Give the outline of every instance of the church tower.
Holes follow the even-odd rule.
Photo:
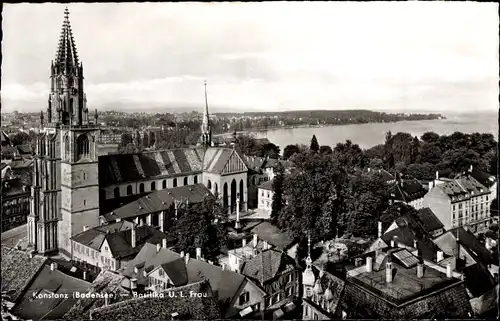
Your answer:
[[[201,128],[201,144],[206,147],[211,146],[212,144],[212,134],[211,130],[210,119],[208,109],[207,89],[207,85],[205,80],[205,102],[206,102],[204,111],[203,116]]]
[[[93,227],[98,225],[99,202],[97,141],[99,136],[99,129],[97,125],[97,110],[92,124],[89,119],[83,83],[83,65],[79,62],[75,43],[69,20],[69,12],[66,7],[65,15],[55,61],[51,62],[51,86],[46,117],[42,127],[38,145],[34,171],[34,182],[32,190],[32,212],[28,220],[29,243],[34,249],[43,254],[61,250],[67,254],[71,252],[70,245],[70,237],[82,231],[84,226]]]

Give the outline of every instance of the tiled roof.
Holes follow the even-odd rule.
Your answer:
[[[371,174],[380,175],[383,180],[387,182],[391,181],[395,179],[394,175],[393,175],[384,169],[369,169],[368,168],[367,173]]]
[[[489,193],[488,188],[480,183],[470,175],[463,175],[458,178],[445,182],[436,186],[449,196],[458,196],[469,193],[473,193],[475,195],[480,194],[484,194]]]
[[[440,249],[432,240],[431,236],[426,231],[419,219],[409,215],[405,215],[396,219],[395,221],[398,227],[386,233],[382,236],[382,240],[388,244],[397,236],[397,243],[401,243],[409,247],[413,247],[414,241],[417,241],[417,246],[423,258],[430,260],[435,260],[436,254]]]
[[[26,145],[20,145],[16,146],[17,151],[21,154],[31,154],[31,146],[28,144],[24,144]]]
[[[212,147],[205,149],[200,147],[192,148],[175,149],[145,152],[138,154],[127,154],[105,155],[99,157],[99,177],[101,186],[107,186],[121,183],[153,178],[170,177],[200,173],[204,171],[216,173],[221,173],[232,155],[236,153],[239,157],[243,158],[239,152],[233,149],[218,147]]]
[[[475,179],[480,183],[486,187],[489,188],[493,185],[496,180],[495,181],[495,176],[489,174],[485,172],[481,171],[476,168],[473,168],[470,172],[471,176]]]
[[[233,298],[242,284],[246,280],[243,275],[227,270],[222,270],[220,266],[213,265],[203,261],[191,258],[185,266],[188,282],[191,283],[197,282],[203,279],[208,279],[212,289],[222,303],[226,304]],[[181,255],[168,249],[161,249],[158,253],[154,244],[146,244],[138,254],[135,259],[130,262],[128,268],[124,273],[125,276],[136,278],[139,284],[146,285],[148,280],[143,275],[143,270],[150,271],[155,267],[178,260]],[[138,273],[134,274],[134,267],[138,266]]]
[[[258,254],[244,264],[242,273],[252,279],[262,284],[276,277],[279,272],[294,266],[295,262],[283,252],[271,249]]]
[[[31,285],[18,305],[12,310],[13,314],[24,319],[29,319],[38,320],[45,316],[46,320],[54,320],[62,318],[65,313],[76,303],[77,299],[73,298],[72,294],[75,292],[83,293],[90,285],[90,283],[67,275],[58,270],[51,271],[50,266],[45,265],[40,273]],[[69,298],[42,298],[33,300],[33,294],[46,294],[44,293],[69,294]]]
[[[11,144],[10,139],[6,133],[2,130],[1,133],[1,142],[2,146],[6,145],[10,145]]]
[[[270,223],[265,221],[252,228],[251,233],[253,234],[257,234],[259,238],[267,242],[275,247],[280,250],[286,250],[294,243],[294,239],[288,235],[286,231],[282,231]]]
[[[175,286],[180,286],[184,285],[188,283],[188,277],[184,261],[181,257],[177,259],[163,264],[161,266]]]
[[[33,160],[31,159],[21,159],[17,160],[13,160],[10,164],[11,168],[14,169],[22,169],[31,167],[33,164]]]
[[[119,274],[108,270],[103,270],[97,277],[87,290],[83,293],[98,293],[102,294],[107,293],[112,293],[114,297],[109,299],[109,304],[129,299],[129,291],[122,288],[121,283],[124,277]],[[89,310],[104,306],[106,300],[102,298],[80,298],[64,316],[65,320],[89,320]]]
[[[142,246],[148,242],[155,244],[162,243],[163,238],[169,240],[169,243],[173,243],[173,238],[164,233],[159,231],[155,228],[147,225],[136,227],[136,246],[134,249],[131,245],[131,228],[133,227],[133,223],[127,222],[119,222],[108,225],[100,226],[75,235],[72,239],[76,242],[92,248],[99,251],[105,239],[114,258],[119,259],[130,256],[139,252]]]
[[[309,304],[313,306],[324,314],[332,318],[334,318],[339,302],[341,301],[342,293],[345,287],[345,281],[332,274],[326,270],[323,270],[321,278],[320,276],[321,274],[319,269],[315,266],[313,266],[312,269],[317,281],[319,279],[321,287],[325,292],[329,288],[334,298],[330,301],[325,302],[325,305],[330,308],[330,313],[320,305],[319,305],[312,300],[306,299]],[[320,303],[324,303],[321,300]]]
[[[1,249],[1,288],[2,292],[6,291],[11,291],[13,295],[9,295],[12,303],[18,300],[26,289],[30,282],[36,277],[43,267],[47,259],[45,257],[37,255],[31,258],[29,253],[16,249],[12,249],[2,246]]]
[[[493,310],[496,316],[498,307],[499,289],[499,284],[495,287],[479,297],[471,299],[470,302],[476,316],[480,316]]]
[[[172,313],[178,313],[179,319],[204,320],[210,320],[222,318],[221,317],[216,298],[213,293],[209,283],[205,281],[202,281],[177,288],[167,289],[168,293],[175,293],[176,297],[170,298],[167,293],[167,298],[136,298],[96,309],[91,312],[92,320],[163,320],[171,317]],[[206,294],[206,297],[192,297],[188,295],[183,295],[180,293],[190,293],[190,292]]]
[[[15,178],[7,181],[4,181],[2,185],[2,196],[10,196],[27,193],[31,193],[30,192],[29,186],[28,186],[22,182],[19,178]]]
[[[410,202],[424,197],[427,192],[419,181],[415,179],[407,179],[399,182],[395,182],[393,186],[389,190],[391,194],[394,194],[394,196],[390,195],[393,199],[405,202]]]
[[[273,180],[270,180],[266,181],[257,187],[261,189],[273,191]]]
[[[184,186],[155,191],[137,200],[116,209],[112,212],[105,215],[106,220],[113,221],[119,218],[125,219],[157,212],[169,209],[173,205],[175,200],[186,200],[190,203],[199,203],[203,201],[205,197],[213,197],[213,194],[202,184],[193,184],[195,185]]]
[[[436,216],[430,208],[426,207],[419,210],[418,211],[418,215],[420,219],[423,224],[423,226],[428,233],[444,227],[442,223]]]

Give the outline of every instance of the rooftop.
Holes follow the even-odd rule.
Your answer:
[[[417,268],[416,264],[408,264],[411,258],[417,263],[417,258],[404,249],[392,252],[392,272],[393,278],[391,283],[386,282],[386,269],[385,264],[381,265],[380,269],[373,268],[372,272],[366,272],[366,263],[348,271],[349,279],[359,286],[398,305],[422,295],[444,288],[452,284],[462,282],[461,280],[453,278],[447,278],[446,274],[424,265],[424,270],[423,277],[417,278]],[[374,265],[377,259],[372,260]],[[396,254],[400,251],[400,255]]]
[[[430,233],[435,230],[443,228],[444,226],[441,221],[437,218],[433,211],[429,208],[428,207],[418,210],[418,216],[423,225],[424,228],[426,232]]]
[[[193,184],[195,185],[184,186],[154,191],[147,195],[114,210],[114,211],[104,215],[105,219],[108,221],[113,221],[119,218],[126,219],[170,209],[174,205],[175,201],[186,201],[190,203],[199,203],[203,201],[205,197],[213,197],[213,194],[202,184]]]
[[[42,269],[47,259],[46,257],[35,255],[32,258],[29,253],[24,251],[8,248],[2,245],[1,250],[1,255],[2,259],[1,264],[1,286],[2,292],[6,291],[12,293],[9,296],[11,302],[16,302],[22,295],[30,283],[38,274]]]
[[[286,250],[290,247],[295,243],[293,238],[286,232],[279,229],[270,223],[265,221],[264,221],[251,229],[250,233],[257,234],[259,238],[267,242],[275,247],[279,250]]]
[[[270,180],[266,181],[257,187],[260,189],[262,189],[271,191],[275,190],[273,188],[273,180]]]
[[[415,179],[407,179],[401,180],[395,182],[389,190],[393,199],[398,200],[404,202],[410,202],[424,197],[427,191],[419,181]]]
[[[446,194],[454,200],[455,197],[467,197],[480,195],[489,193],[490,192],[488,188],[480,183],[470,175],[466,174],[452,180],[446,181],[443,183],[436,186],[439,188]]]
[[[478,181],[480,183],[486,187],[489,188],[496,182],[495,176],[489,174],[480,170],[475,167],[473,167],[472,171],[469,171],[472,177]]]
[[[208,281],[200,281],[199,282],[176,288],[169,289],[167,293],[176,293],[175,298],[135,298],[127,301],[114,304],[95,309],[91,311],[92,320],[154,320],[165,319],[169,317],[174,313],[178,313],[179,319],[204,320],[210,320],[222,318],[221,317],[216,298],[213,293]],[[206,297],[191,296],[187,295],[183,296],[181,293],[189,293],[192,292],[206,294]]]
[[[245,262],[241,273],[262,284],[275,278],[279,273],[287,270],[291,270],[295,268],[295,261],[286,254],[280,251],[269,249],[258,254],[251,259]]]

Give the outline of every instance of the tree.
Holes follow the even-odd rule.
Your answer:
[[[462,148],[447,150],[442,156],[441,161],[438,165],[438,169],[441,170],[441,169],[449,171],[449,176],[453,176],[468,170],[471,165],[476,166],[480,161],[480,155],[474,151],[464,147],[460,147]]]
[[[334,157],[344,166],[346,167],[349,172],[353,171],[355,167],[359,166],[363,167],[364,163],[364,157],[363,152],[357,144],[353,144],[350,140],[347,140],[346,143],[338,143],[334,149],[333,152]]]
[[[30,141],[30,135],[24,132],[18,132],[13,135],[9,136],[11,142],[13,146],[23,145],[29,143]]]
[[[378,158],[374,158],[370,160],[369,164],[369,168],[374,169],[382,169],[383,167],[383,163],[382,159]]]
[[[333,152],[332,148],[330,146],[326,145],[321,145],[323,146],[320,146],[319,152],[322,154],[332,154]]]
[[[380,144],[364,151],[364,154],[367,159],[379,158],[379,159],[383,160],[385,157],[385,148],[383,144]]]
[[[433,132],[425,132],[421,137],[421,138],[423,142],[429,144],[438,142],[440,137],[437,133]]]
[[[423,163],[421,164],[411,164],[406,168],[406,172],[405,173],[410,176],[419,180],[433,180],[435,176],[435,170],[434,165],[433,165],[429,163]]]
[[[260,151],[260,147],[257,143],[255,139],[252,135],[246,135],[242,134],[236,137],[237,145],[240,150],[244,155],[251,156],[256,156],[258,155]]]
[[[279,157],[280,150],[279,146],[276,145],[272,143],[267,143],[260,146],[260,151],[258,156],[262,157],[266,157],[266,156],[273,159],[278,159]]]
[[[292,155],[296,153],[300,153],[299,146],[295,144],[293,145],[287,145],[284,150],[283,153],[283,159],[288,160]]]
[[[406,169],[406,164],[403,162],[397,162],[394,167],[394,170],[398,173],[405,173]]]
[[[420,157],[420,161],[423,163],[438,164],[441,160],[442,155],[442,151],[438,144],[436,143],[425,143],[421,148]]]
[[[279,215],[279,214],[283,207],[283,195],[284,173],[284,169],[282,164],[278,162],[278,163],[274,169],[276,174],[273,180],[273,195],[272,206],[271,219],[273,224],[276,225]]]
[[[310,151],[311,150],[315,152],[318,152],[319,150],[319,146],[316,136],[313,134],[311,141],[310,147]]]
[[[399,132],[391,138],[391,147],[390,151],[395,164],[401,162],[407,165],[412,163],[412,144],[413,138],[410,134],[406,133]]]
[[[491,216],[499,216],[498,201],[498,200],[496,197],[492,202],[490,206],[490,210]]]
[[[127,154],[140,153],[144,150],[142,146],[135,146],[134,144],[130,143],[128,145],[124,146],[119,146],[117,152],[120,154]]]
[[[145,132],[147,133],[144,133],[142,145],[146,148],[150,147],[149,140],[149,133]]]
[[[217,262],[217,256],[221,254],[221,249],[227,245],[227,234],[220,221],[224,221],[227,217],[220,205],[213,197],[207,197],[200,203],[191,204],[183,206],[178,212],[178,218],[174,223],[169,232],[172,236],[176,237],[178,241],[177,245],[178,249],[190,253],[194,252],[197,247],[201,248],[204,258]],[[214,223],[217,218],[218,222]]]

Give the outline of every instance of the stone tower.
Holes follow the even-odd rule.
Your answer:
[[[69,19],[69,12],[66,8],[65,15],[55,61],[51,65],[51,90],[48,101],[47,114],[40,133],[35,163],[32,193],[32,211],[28,221],[29,244],[40,253],[45,254],[59,250],[70,254],[70,237],[82,231],[84,226],[93,227],[98,225],[99,200],[97,143],[99,135],[96,112],[93,124],[89,119],[83,83],[83,66],[79,61]]]
[[[208,109],[208,104],[207,93],[206,80],[205,82],[205,102],[206,102],[204,110],[201,128],[201,144],[204,146],[211,146],[212,142],[212,134],[211,130],[210,119]]]

